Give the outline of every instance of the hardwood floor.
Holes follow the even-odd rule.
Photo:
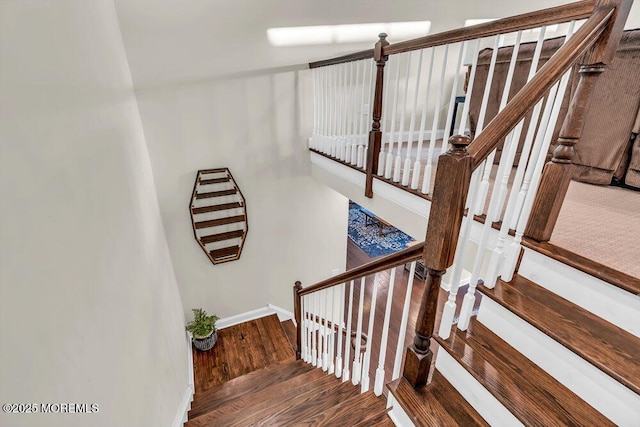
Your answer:
[[[218,341],[213,349],[203,352],[193,349],[195,389],[196,395],[224,382],[270,365],[276,363],[295,360],[295,355],[289,341],[276,314],[218,330]]]

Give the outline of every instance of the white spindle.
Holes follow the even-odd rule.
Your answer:
[[[527,192],[526,196],[516,229],[515,237],[512,243],[511,250],[504,264],[502,274],[503,280],[508,281],[512,279],[514,272],[517,258],[516,251],[519,255],[520,249],[520,245],[525,228],[528,221],[535,196],[546,159],[546,155],[553,135],[571,71],[570,68],[561,79],[555,99],[553,103],[553,109],[551,113],[551,117],[544,133],[544,138],[531,179],[531,186]]]
[[[522,31],[518,31],[512,51],[511,59],[505,80],[505,86],[502,95],[501,101],[499,106],[498,113],[503,110],[507,103],[509,98],[509,94],[515,71],[520,44],[522,36]],[[484,170],[478,194],[479,201],[476,205],[477,209],[474,213],[479,215],[483,213],[486,199],[489,187],[489,181],[492,168],[496,153],[496,149],[495,148],[484,162]]]
[[[444,90],[442,82],[444,81],[446,73],[449,47],[449,45],[445,45],[444,49],[442,66],[441,70],[436,99],[434,111],[434,115],[432,125],[430,139],[428,154],[428,158],[425,166],[421,191],[424,195],[430,193],[430,182],[434,159],[433,160],[437,136],[440,113],[440,107]],[[425,99],[425,103],[423,106],[423,118],[426,118],[427,99]],[[423,140],[422,133],[424,129],[422,125],[421,130],[421,135],[418,139]],[[432,55],[432,62],[433,60],[433,53]]]
[[[336,286],[334,286],[327,290],[328,308],[328,320],[331,325],[327,327],[328,347],[328,374],[332,375],[335,371],[335,362],[334,358],[335,348],[335,315],[334,317],[335,309],[334,305],[335,301],[335,294]]]
[[[430,93],[434,59],[435,48],[430,48],[431,56],[427,59],[429,66],[429,68],[427,73],[426,90],[422,105],[420,128],[418,135],[416,158],[413,167],[410,188],[417,189],[419,179],[419,175],[422,169],[421,156],[423,145],[425,125],[426,121],[427,107]],[[414,105],[414,115],[417,108],[417,97]],[[410,139],[413,139],[412,131],[410,131]],[[420,67],[422,64],[422,59],[420,62]],[[418,92],[418,88],[416,86],[416,92]],[[421,58],[423,53],[421,49]],[[420,76],[420,68],[418,74]],[[413,129],[413,125],[409,127]]]
[[[374,282],[370,306],[369,320],[367,332],[367,339],[366,348],[362,365],[361,386],[361,392],[363,393],[369,390],[370,377],[369,372],[372,344],[374,337],[374,327],[376,306],[377,294],[379,283],[379,273],[375,273],[374,278]]]
[[[345,148],[347,133],[347,126],[349,118],[349,105],[350,99],[348,91],[350,67],[351,63],[346,63],[342,65],[343,70],[342,81],[343,83],[340,89],[342,100],[341,121],[341,125],[339,143],[339,159],[344,161],[345,157]]]
[[[367,96],[367,100],[368,110],[365,117],[365,121],[367,124],[362,136],[363,156],[363,162],[360,168],[367,164],[369,132],[369,128],[371,125],[373,120],[372,101],[374,99],[375,85],[375,61],[370,60],[370,71],[368,84],[369,90]],[[385,134],[382,132],[382,136]]]
[[[355,385],[359,384],[360,382],[362,370],[361,369],[361,361],[360,354],[362,334],[362,328],[364,301],[365,283],[366,277],[362,277],[360,285],[359,303],[357,325],[355,340],[354,359],[352,373],[352,383]]]
[[[388,339],[390,319],[391,310],[396,272],[396,268],[395,267],[390,270],[390,279],[387,296],[381,342],[379,348],[379,355],[378,366],[376,372],[374,387],[374,393],[378,396],[382,395],[385,377],[385,366],[386,352]],[[374,310],[376,306],[372,305],[372,310]]]
[[[350,149],[347,154],[346,162],[355,165],[357,162],[357,147],[358,137],[357,137],[360,120],[358,116],[358,92],[360,89],[359,81],[360,73],[360,63],[363,61],[358,61],[353,64],[355,71],[355,77],[353,81],[352,98],[353,99],[352,106],[352,120],[349,141],[348,145]],[[361,91],[364,92],[364,86]]]
[[[335,362],[335,372],[336,378],[341,378],[343,371],[342,346],[343,339],[344,307],[345,285],[344,283],[339,286],[339,315],[338,320],[337,343],[337,348]]]
[[[467,43],[467,49],[473,49],[472,54],[472,64],[470,72],[469,79],[467,83],[467,91],[465,95],[465,101],[463,105],[463,109],[460,118],[460,122],[459,127],[458,134],[462,135],[466,134],[466,123],[468,118],[472,95],[475,79],[477,68],[478,56],[479,52],[480,40],[476,43]]]
[[[307,361],[307,335],[308,337],[307,330],[308,323],[307,320],[307,314],[306,303],[307,299],[305,295],[300,297],[300,306],[301,314],[300,323],[298,326],[297,324],[300,335],[300,339],[301,345],[300,352],[302,360]]]
[[[312,321],[313,299],[313,295],[307,295],[306,298],[307,317],[306,321],[307,345],[307,352],[305,360],[308,363],[312,363],[313,345],[314,347],[313,336],[313,325]]]
[[[411,265],[403,307],[401,322],[399,332],[392,376],[392,380],[399,378],[402,361],[402,357],[405,347],[405,339],[410,308],[413,283],[415,275],[416,261],[412,261]]]
[[[350,362],[351,340],[351,333],[353,310],[353,306],[354,280],[352,280],[349,285],[349,298],[347,320],[345,339],[345,346],[344,367],[342,375],[342,381],[344,382],[349,380],[350,374]]]
[[[455,107],[455,99],[457,95],[458,88],[464,52],[467,42],[465,41],[459,45],[458,59],[457,60],[452,88],[448,105],[447,117],[445,123],[444,136],[442,146],[443,147],[442,151],[443,153],[446,149],[450,135],[451,127],[453,119],[453,114]]]
[[[387,62],[387,70],[384,75],[384,85],[383,108],[383,112],[381,120],[381,131],[382,135],[381,142],[381,148],[378,160],[378,169],[377,174],[383,177],[385,168],[388,146],[384,144],[388,144],[390,139],[390,133],[388,129],[391,123],[389,119],[390,109],[392,108],[389,94],[391,79],[391,66],[395,61],[395,59],[392,60],[393,56],[390,56]],[[369,109],[372,114],[373,105],[369,104]],[[375,74],[372,67],[372,76]]]
[[[312,351],[311,364],[314,366],[319,366],[317,365],[319,350],[318,343],[318,335],[316,332],[316,315],[318,312],[317,292],[312,294],[312,300],[311,305],[312,309],[311,316],[311,322],[312,344]]]
[[[367,84],[368,77],[366,60],[362,62],[363,67],[362,78],[362,82],[361,80],[362,87],[360,104],[358,109],[359,113],[359,123],[356,140],[357,142],[357,150],[355,159],[352,158],[352,163],[358,167],[363,167],[364,141],[362,137],[366,133],[366,116],[367,118],[365,107],[366,95],[369,91],[369,87]]]
[[[401,153],[403,142],[405,135],[405,123],[406,119],[407,105],[409,98],[409,79],[411,66],[412,50],[406,54],[407,58],[404,86],[404,99],[402,105],[402,110],[398,134],[396,155],[394,163],[393,176],[393,181],[398,182],[400,181]]]
[[[407,151],[403,170],[402,181],[402,185],[407,186],[409,183],[409,179],[411,167],[411,154],[415,128],[416,115],[418,103],[418,97],[421,75],[423,56],[423,50],[420,50],[419,54],[416,78],[415,79],[415,83],[413,103],[413,107],[411,111],[411,115],[407,146]]]
[[[321,292],[324,298],[323,305],[323,326],[322,331],[323,341],[322,364],[322,368],[325,373],[328,369],[329,363],[329,324],[329,300],[328,289]]]
[[[334,122],[333,137],[331,143],[330,149],[330,154],[332,157],[336,157],[336,146],[340,128],[339,124],[341,102],[340,104],[339,99],[340,90],[339,92],[340,71],[340,67],[341,66],[337,65],[333,67],[334,71],[333,82],[333,112],[334,117],[333,124]]]
[[[346,127],[346,131],[344,135],[344,156],[342,160],[349,164],[351,160],[351,130],[354,119],[353,109],[355,105],[354,97],[353,93],[356,89],[354,82],[354,75],[357,70],[354,70],[355,66],[354,62],[349,62],[348,65],[349,72],[347,85],[344,89],[344,92],[346,99],[345,105],[347,110],[345,115]]]
[[[390,133],[388,143],[384,172],[384,177],[390,180],[393,161],[392,152],[393,154],[393,143],[395,134],[394,134],[396,122],[396,118],[398,97],[400,85],[400,56],[398,56],[395,69],[396,72],[395,77],[395,88],[392,106],[392,115],[390,125]]]

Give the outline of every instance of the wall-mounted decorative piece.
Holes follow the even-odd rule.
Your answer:
[[[247,235],[248,225],[245,199],[233,178],[228,168],[198,170],[189,207],[195,238],[213,264],[218,264],[239,259]]]

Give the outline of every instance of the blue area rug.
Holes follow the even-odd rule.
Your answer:
[[[354,202],[350,202],[349,209],[348,237],[361,249],[371,257],[376,257],[393,253],[405,249],[408,243],[414,241],[414,239],[395,228],[385,228],[385,236],[378,236],[378,227],[374,225],[365,226],[365,214],[362,212],[363,208]]]

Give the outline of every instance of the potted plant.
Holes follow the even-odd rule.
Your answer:
[[[187,324],[186,329],[193,334],[193,344],[199,351],[208,351],[214,346],[217,340],[217,334],[216,323],[219,317],[215,315],[208,316],[206,312],[203,309],[199,308],[197,309],[192,309],[194,316],[194,320]]]

